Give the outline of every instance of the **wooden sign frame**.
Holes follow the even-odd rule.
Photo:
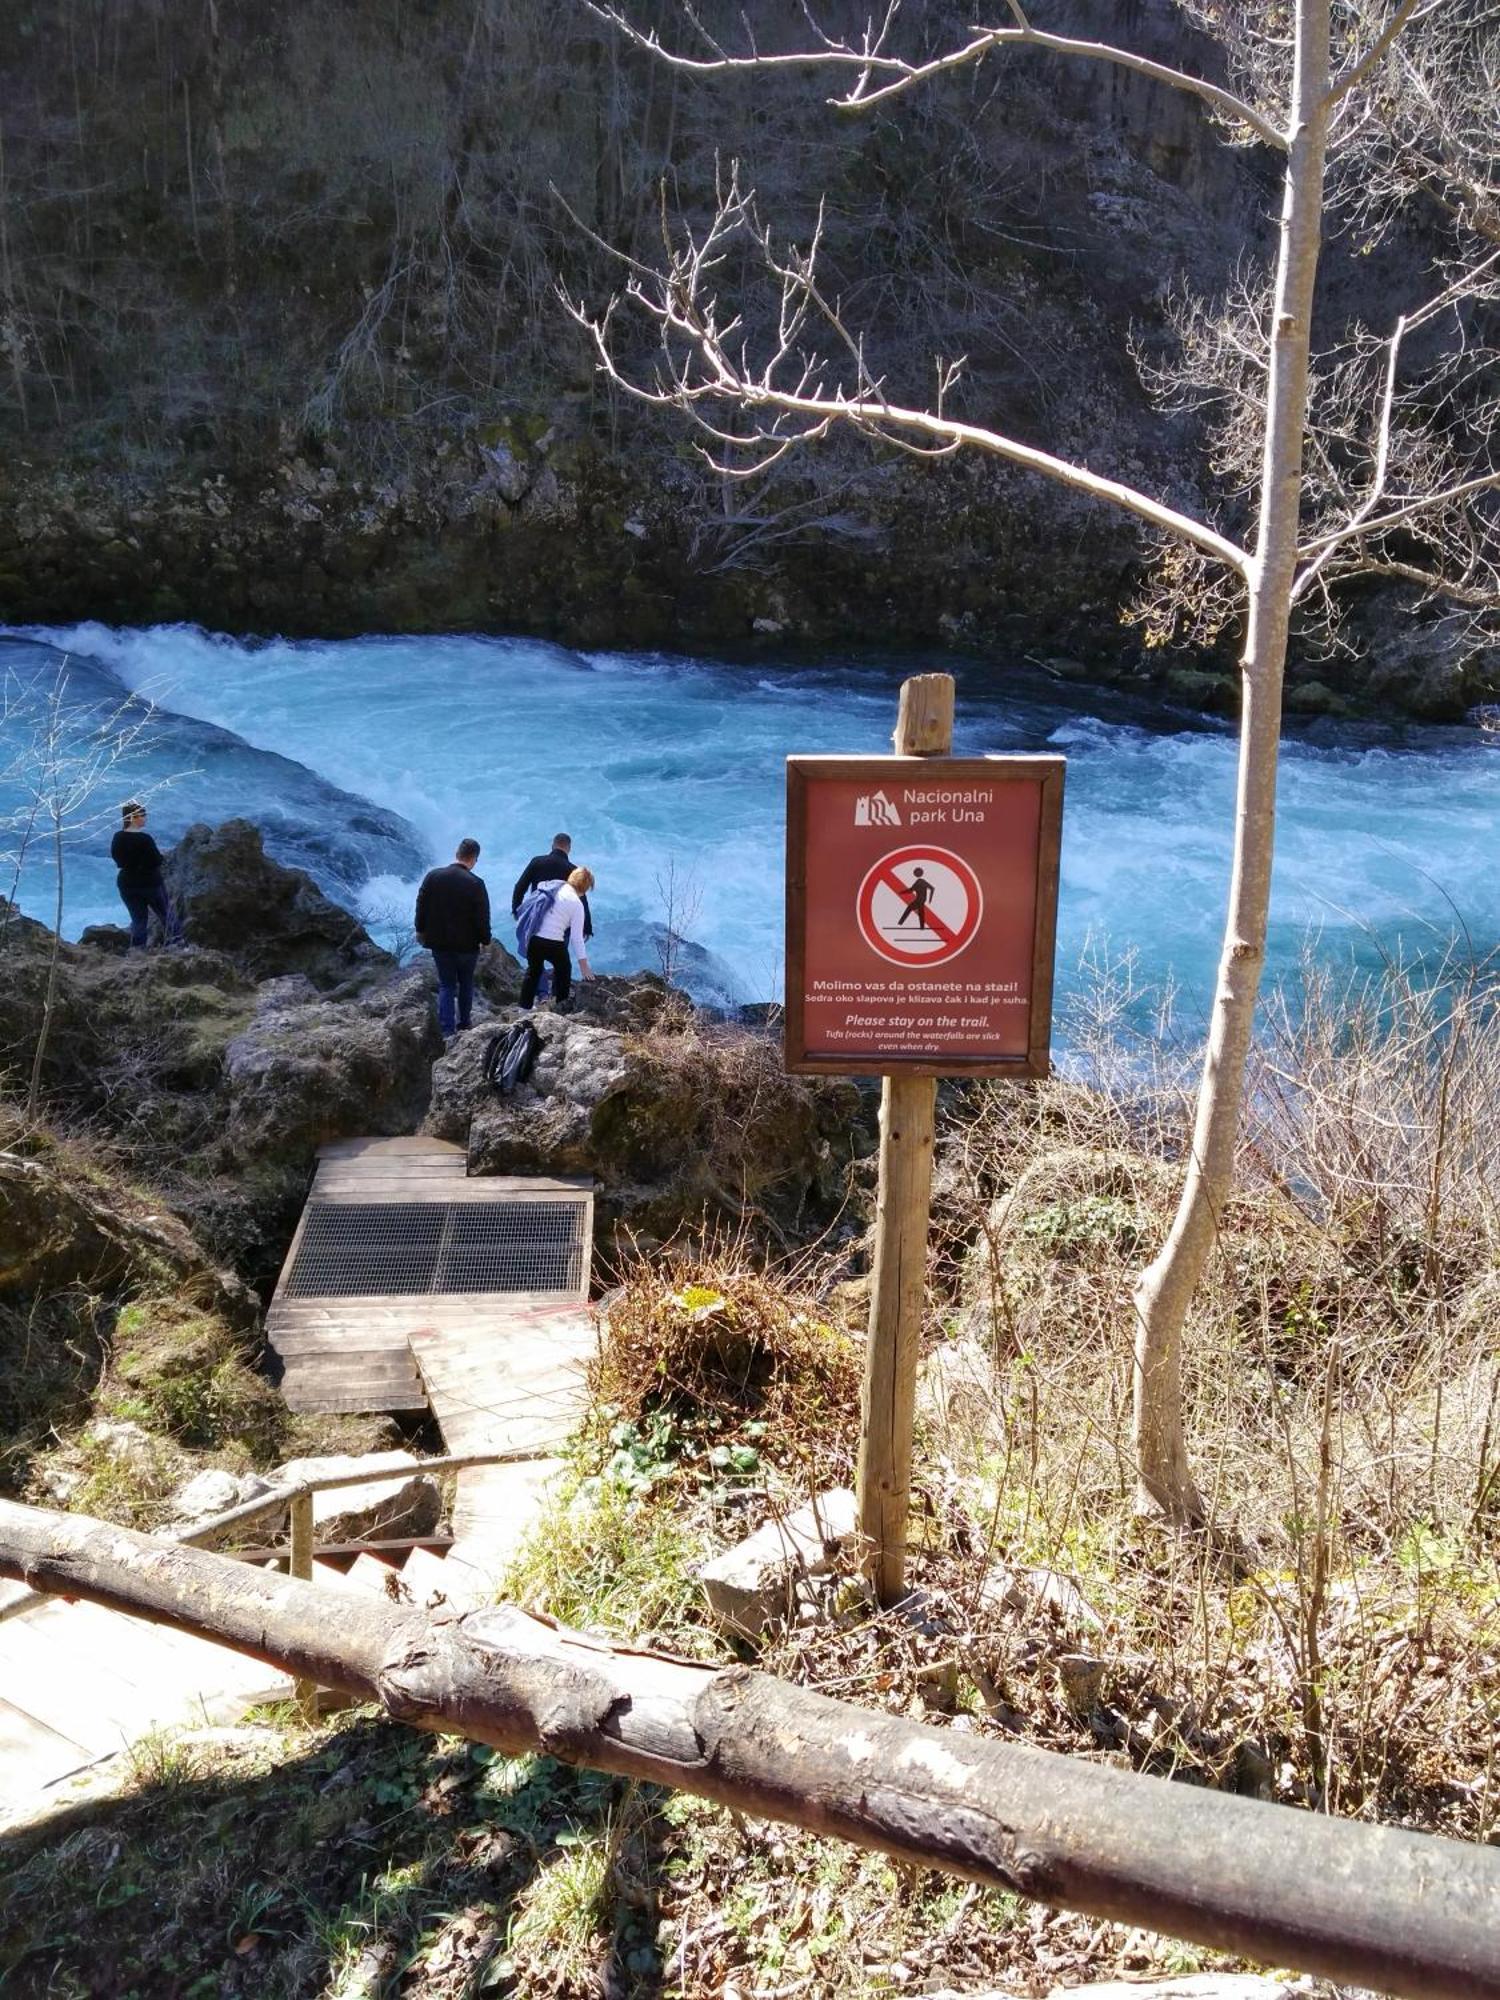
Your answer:
[[[944,1076],[1043,1078],[1051,1073],[1050,1045],[1065,758],[1045,755],[1002,755],[963,758],[923,755],[915,756],[790,756],[787,760],[786,984],[785,1067],[792,1074]],[[820,780],[836,780],[882,788],[940,781],[951,787],[1027,783],[1040,793],[1026,1054],[1002,1056],[904,1056],[895,1050],[872,1051],[866,1063],[849,1054],[809,1053],[806,1018],[806,930],[808,910],[809,793]]]

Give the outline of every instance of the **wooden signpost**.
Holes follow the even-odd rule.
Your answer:
[[[860,1523],[879,1600],[888,1605],[904,1593],[916,1373],[925,1287],[937,1078],[945,1075],[1043,1077],[1048,1071],[1064,760],[1052,756],[952,758],[954,681],[934,673],[905,681],[891,758],[789,757],[786,1062],[793,1074],[883,1074],[878,1202],[857,1482]]]

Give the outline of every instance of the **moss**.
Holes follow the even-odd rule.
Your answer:
[[[238,1444],[258,1463],[278,1455],[284,1441],[287,1414],[276,1391],[253,1369],[247,1339],[220,1316],[170,1296],[150,1296],[123,1308],[114,1329],[112,1362],[101,1403],[110,1414],[125,1415],[187,1447],[206,1450]]]

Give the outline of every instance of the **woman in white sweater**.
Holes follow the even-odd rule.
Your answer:
[[[560,1009],[567,1002],[571,988],[572,968],[569,945],[577,952],[580,977],[586,980],[592,977],[584,940],[585,905],[583,899],[595,886],[595,877],[588,868],[574,867],[562,884],[527,945],[527,969],[520,994],[520,1006],[531,1009],[544,964],[553,966],[553,998]]]

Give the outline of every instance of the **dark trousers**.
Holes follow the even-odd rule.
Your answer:
[[[130,943],[133,950],[147,947],[150,915],[155,914],[161,927],[159,941],[163,945],[178,943],[181,938],[181,931],[163,883],[159,882],[146,890],[120,888],[119,892],[130,916]]]
[[[457,1030],[470,1028],[475,973],[479,951],[455,952],[433,948],[432,953],[438,976],[438,1015],[440,1030],[447,1037]]]
[[[520,995],[520,1007],[529,1009],[533,1004],[543,967],[550,964],[553,969],[554,999],[559,1008],[568,1000],[571,984],[571,961],[566,939],[549,940],[533,937],[527,945],[527,969]]]

